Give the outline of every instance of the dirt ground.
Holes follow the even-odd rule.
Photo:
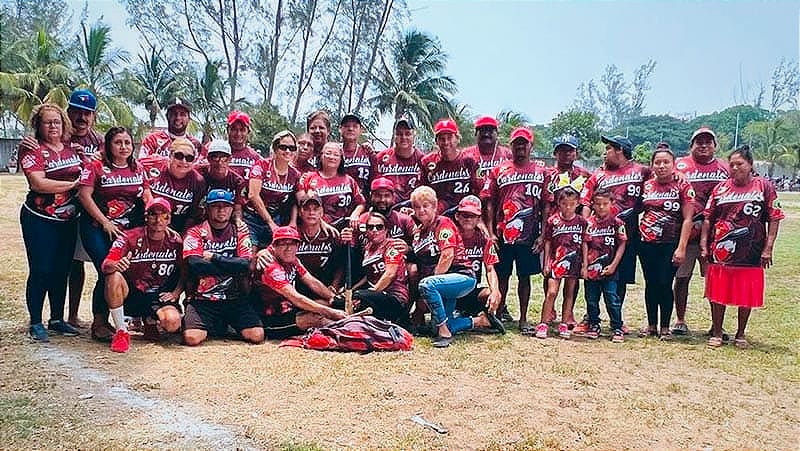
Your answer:
[[[708,350],[702,330],[708,327],[707,307],[698,294],[702,281],[694,281],[688,321],[694,332],[689,337],[671,342],[631,338],[621,345],[579,338],[538,340],[518,335],[515,330],[504,336],[472,335],[460,336],[448,350],[433,349],[428,339],[418,339],[412,352],[362,355],[329,353],[279,347],[277,341],[254,346],[231,340],[215,340],[196,348],[184,347],[174,338],[158,345],[135,340],[129,353],[120,356],[85,336],[76,338],[52,337],[50,344],[33,344],[25,336],[24,282],[27,272],[18,221],[18,207],[26,190],[23,177],[0,176],[0,208],[10,213],[0,218],[0,252],[5,266],[0,282],[0,448],[77,449],[378,449],[799,449],[800,399],[796,290],[800,283],[795,264],[799,252],[796,245],[775,258],[781,268],[770,269],[767,308],[754,314],[749,330],[752,348],[744,351],[729,346]],[[643,317],[641,284],[631,291],[625,311],[629,322],[637,325]],[[795,204],[780,239],[796,243],[800,237]],[[439,434],[409,421],[416,413],[449,429],[449,434]],[[93,270],[88,267],[82,317],[88,320]],[[542,296],[536,288],[530,316],[537,319]]]

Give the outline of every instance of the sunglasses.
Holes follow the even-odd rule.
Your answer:
[[[195,155],[191,154],[186,154],[179,152],[175,152],[171,155],[177,160],[181,161],[185,161],[188,163],[192,163],[195,159]]]
[[[291,145],[281,144],[279,144],[276,146],[278,150],[284,151],[288,151],[293,152],[297,151],[297,146]]]
[[[369,231],[380,231],[385,229],[385,225],[383,224],[366,224],[365,228]]]
[[[163,221],[168,221],[170,217],[170,213],[165,213],[147,212],[147,218]]]

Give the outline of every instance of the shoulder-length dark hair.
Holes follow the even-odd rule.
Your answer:
[[[125,127],[117,126],[109,129],[104,136],[104,151],[102,154],[102,158],[103,164],[107,167],[112,168],[111,151],[112,140],[116,136],[123,133],[127,133],[133,141],[133,136],[130,130]],[[137,167],[137,163],[134,156],[135,152],[132,152],[127,159],[127,164],[132,171],[136,171]]]

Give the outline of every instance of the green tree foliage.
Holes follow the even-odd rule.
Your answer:
[[[798,164],[796,151],[791,147],[798,142],[798,131],[791,118],[779,117],[772,120],[751,122],[743,130],[743,141],[753,149],[757,159],[766,161],[768,170],[768,176],[772,177],[776,166],[789,169]]]
[[[179,96],[185,85],[186,73],[178,73],[178,63],[168,60],[162,49],[151,48],[149,49],[142,48],[141,52],[137,57],[136,65],[122,72],[119,85],[121,93],[135,105],[141,105],[148,111],[149,125],[152,128],[171,98]]]
[[[653,145],[650,141],[646,141],[639,144],[634,147],[633,155],[633,159],[641,164],[650,165],[650,159],[654,150]]]
[[[252,132],[250,138],[250,142],[251,146],[259,151],[264,156],[269,156],[272,138],[277,132],[288,129],[292,130],[296,133],[302,132],[302,130],[291,126],[287,119],[280,114],[273,106],[263,103],[255,106],[245,108],[251,117]]]
[[[569,110],[561,112],[553,119],[549,125],[550,135],[555,138],[567,134],[575,136],[579,139],[579,149],[582,155],[588,157],[594,156],[594,144],[600,140],[600,131],[599,127],[600,119],[595,113],[589,111]]]

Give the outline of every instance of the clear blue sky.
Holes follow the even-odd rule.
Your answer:
[[[460,86],[459,101],[471,105],[476,113],[496,114],[504,108],[524,112],[533,123],[547,123],[554,115],[570,106],[578,84],[591,78],[599,79],[606,64],[616,63],[627,75],[651,58],[657,61],[646,106],[646,113],[704,114],[732,105],[740,95],[740,67],[745,90],[754,94],[758,81],[768,85],[772,70],[782,57],[798,60],[798,21],[800,2],[723,2],[649,1],[629,2],[447,1],[408,0],[411,16],[411,26],[437,35],[450,56],[448,70]],[[112,28],[115,43],[136,53],[138,45],[125,24],[125,10],[113,0],[89,1],[90,21],[101,15]],[[84,1],[73,1],[76,11],[81,9]]]

